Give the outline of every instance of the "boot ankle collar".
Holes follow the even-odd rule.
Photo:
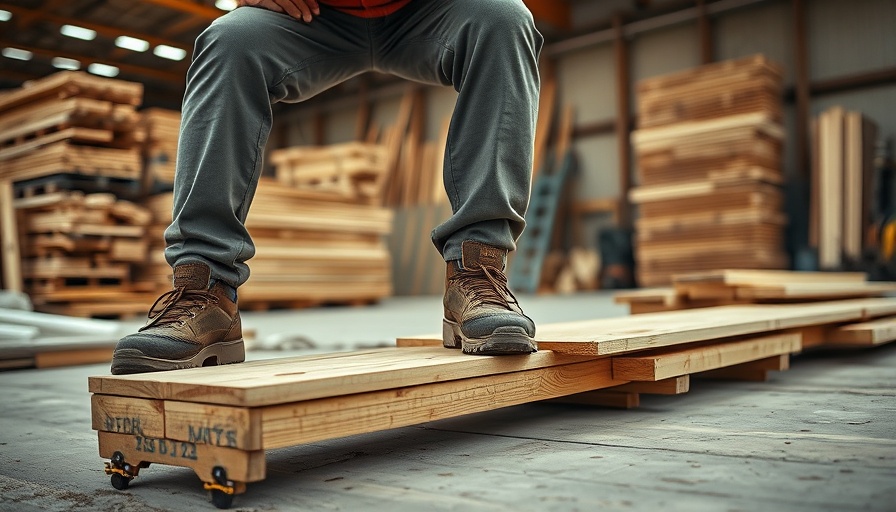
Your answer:
[[[489,266],[503,271],[506,261],[507,250],[487,245],[483,243],[469,240],[462,242],[462,257],[458,264],[459,269],[473,268],[483,266]]]

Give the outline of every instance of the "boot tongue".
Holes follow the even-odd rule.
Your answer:
[[[468,240],[462,243],[462,259],[461,264],[463,268],[467,269],[485,266],[493,267],[500,270],[504,270],[505,258],[507,251],[478,242]]]
[[[174,288],[183,288],[191,290],[208,290],[210,275],[210,270],[208,266],[200,263],[193,264],[186,264],[178,266],[174,269],[174,277],[173,282]]]

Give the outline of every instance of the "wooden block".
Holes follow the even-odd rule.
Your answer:
[[[675,395],[685,393],[689,391],[690,381],[690,375],[684,375],[651,382],[633,382],[612,388],[607,391],[614,391],[630,393],[643,394]]]
[[[163,402],[159,400],[143,399],[106,395],[92,394],[91,402],[92,426],[93,430],[159,438],[165,437],[165,419]]]
[[[701,378],[758,382],[763,382],[767,380],[769,371],[783,371],[789,369],[789,355],[781,355],[733,366],[728,368],[724,368],[710,371],[699,374]]]
[[[262,443],[262,434],[261,411],[257,408],[245,408],[173,401],[164,401],[165,436],[170,439],[247,450],[260,450],[265,448]]]
[[[889,317],[877,320],[841,326],[835,329],[831,329],[827,334],[826,343],[835,345],[839,344],[861,346],[871,346],[891,342],[896,340],[896,317]]]
[[[550,402],[581,405],[586,405],[619,409],[629,409],[639,407],[640,403],[639,394],[635,393],[615,391],[616,387],[611,390],[605,390],[593,391],[571,395],[550,400]]]
[[[639,356],[623,356],[613,358],[613,376],[619,380],[642,381],[654,381],[736,365],[769,357],[773,355],[789,354],[801,350],[801,339],[799,333],[788,333],[696,347],[662,351],[658,353]]]
[[[136,466],[142,462],[155,463],[192,468],[201,480],[208,483],[213,483],[212,470],[217,466],[223,467],[227,472],[228,479],[238,482],[251,482],[263,480],[266,473],[265,454],[263,450],[249,451],[147,436],[123,434],[99,431],[99,456],[111,459],[116,452],[120,452],[127,463]]]

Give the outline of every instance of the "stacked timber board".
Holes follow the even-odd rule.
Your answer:
[[[382,191],[386,176],[388,163],[387,149],[384,145],[356,142],[315,147],[293,147],[273,151],[269,160],[275,168],[276,180],[291,187],[327,194],[333,194],[336,198],[349,199],[368,204],[377,204],[381,202]]]
[[[877,129],[875,124],[856,111],[847,111],[838,106],[822,112],[815,121],[814,128],[810,244],[817,249],[819,269],[828,270],[860,268],[867,242],[876,238],[868,235],[875,217],[876,210],[873,181],[875,148]]]
[[[142,84],[98,77],[81,72],[60,72],[45,78],[27,83],[22,87],[0,95],[0,178],[16,182],[57,174],[74,174],[138,180],[142,168],[138,146],[143,137],[136,107],[142,100]]]
[[[880,297],[896,292],[896,282],[868,282],[866,274],[855,272],[806,272],[727,269],[714,271],[679,274],[673,276],[673,287],[668,287],[619,292],[615,296],[615,302],[629,305],[631,314],[635,314],[736,304],[809,302],[868,297]]]
[[[254,200],[246,221],[246,226],[256,246],[256,254],[248,263],[251,270],[249,281],[239,289],[240,306],[244,308],[264,308],[274,306],[302,307],[331,303],[370,303],[391,295],[391,262],[384,238],[391,231],[392,213],[389,209],[344,198],[338,199],[327,193],[318,193],[286,187],[272,178],[261,178]],[[153,225],[150,229],[151,248],[149,252],[149,264],[141,271],[144,278],[155,283],[158,291],[170,290],[172,273],[164,258],[164,230],[171,222],[173,195],[166,193],[150,197],[145,203],[153,215]]]
[[[141,125],[146,134],[143,146],[143,156],[145,168],[144,175],[144,182],[149,190],[155,184],[166,184],[170,186],[174,181],[176,159],[181,118],[181,112],[158,108],[151,108],[140,111]]]
[[[636,260],[639,285],[644,286],[668,285],[673,274],[710,268],[749,268],[772,269],[785,268],[788,262],[784,249],[784,225],[781,160],[784,132],[781,126],[781,70],[761,56],[753,57],[707,65],[688,71],[642,80],[638,85],[639,130],[633,133],[633,142],[636,149],[639,186],[630,191],[631,202],[639,205],[640,217],[636,223]]]
[[[90,377],[93,428],[98,431],[100,457],[110,458],[106,472],[120,489],[152,462],[192,468],[212,493],[213,502],[222,509],[231,505],[234,494],[244,494],[247,483],[265,479],[265,450],[415,424],[536,401],[569,397],[572,401],[623,406],[635,404],[640,393],[678,394],[689,390],[691,374],[743,379],[765,379],[769,371],[787,369],[790,355],[801,351],[808,344],[820,344],[842,332],[876,333],[877,341],[896,337],[891,321],[878,320],[896,315],[896,299],[866,299],[803,305],[763,305],[718,307],[711,311],[683,311],[541,326],[537,337],[541,351],[529,356],[509,357],[468,356],[439,346],[439,335],[398,339],[400,347],[358,352],[306,356],[141,375]],[[804,333],[813,333],[807,344]]]
[[[40,194],[24,195],[14,200],[21,244],[21,275],[24,287],[36,309],[40,311],[77,316],[127,316],[147,311],[152,287],[135,281],[132,274],[135,266],[144,262],[148,246],[145,236],[150,217],[146,209],[107,193],[85,194],[79,191],[43,189]]]

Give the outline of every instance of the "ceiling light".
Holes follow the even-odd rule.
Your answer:
[[[236,8],[237,4],[236,0],[216,0],[215,5],[216,8],[226,11],[230,11]]]
[[[8,11],[0,9],[0,21],[7,21],[11,19],[12,17],[12,13]]]
[[[119,68],[109,65],[98,63],[93,63],[88,66],[87,71],[94,74],[102,76],[111,77],[116,77],[119,73]]]
[[[63,25],[60,29],[60,33],[69,37],[90,41],[96,38],[96,31],[77,26],[71,25]]]
[[[0,53],[5,57],[12,59],[27,61],[31,59],[33,55],[30,51],[14,48],[7,47],[3,49]]]
[[[80,68],[80,62],[77,60],[68,58],[60,57],[54,57],[51,61],[52,65],[57,68],[67,70],[76,70]]]
[[[121,48],[127,49],[138,52],[145,52],[150,46],[148,42],[144,40],[127,36],[118,36],[115,41],[115,45]]]
[[[172,60],[178,61],[183,60],[186,56],[187,52],[183,49],[166,45],[159,45],[154,48],[153,52],[156,56],[167,59]]]

